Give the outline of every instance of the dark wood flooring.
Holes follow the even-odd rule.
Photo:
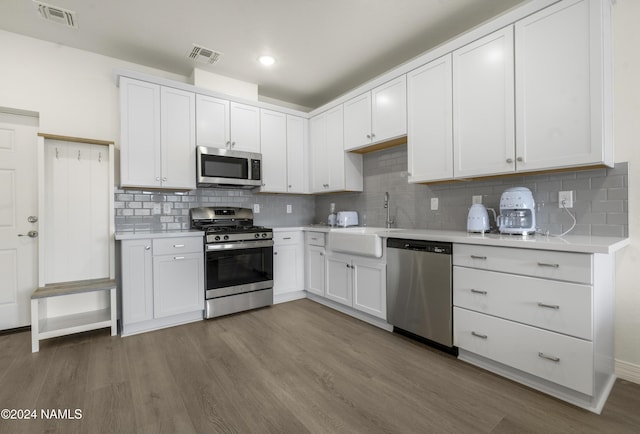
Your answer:
[[[0,336],[0,408],[19,409],[82,411],[81,420],[0,420],[0,433],[309,433],[640,433],[640,385],[618,380],[602,414],[598,416],[472,366],[409,339],[376,328],[306,299],[257,310],[125,338],[110,336],[107,329],[42,342],[40,353],[31,354],[29,332]]]

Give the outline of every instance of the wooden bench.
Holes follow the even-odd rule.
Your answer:
[[[111,336],[117,335],[117,315],[116,282],[112,279],[105,278],[88,280],[57,283],[38,288],[31,296],[31,316],[32,352],[38,352],[40,340],[103,328],[111,327]],[[98,310],[54,317],[47,317],[47,311],[46,300],[53,297],[59,297],[97,291],[110,291],[110,307]]]

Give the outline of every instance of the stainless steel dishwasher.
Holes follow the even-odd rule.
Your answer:
[[[452,243],[390,238],[387,241],[387,321],[394,326],[394,331],[420,337],[440,348],[454,353],[452,330]]]

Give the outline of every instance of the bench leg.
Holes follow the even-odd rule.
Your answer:
[[[117,314],[118,310],[116,288],[112,288],[110,291],[110,302],[111,324],[111,336],[117,336]]]
[[[38,305],[39,299],[31,299],[31,329],[32,349],[32,353],[39,352],[39,318]]]

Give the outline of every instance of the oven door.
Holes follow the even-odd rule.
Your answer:
[[[205,298],[209,299],[265,289],[273,288],[273,240],[267,240],[218,244],[206,244],[205,262],[206,276],[205,280],[206,292]]]

